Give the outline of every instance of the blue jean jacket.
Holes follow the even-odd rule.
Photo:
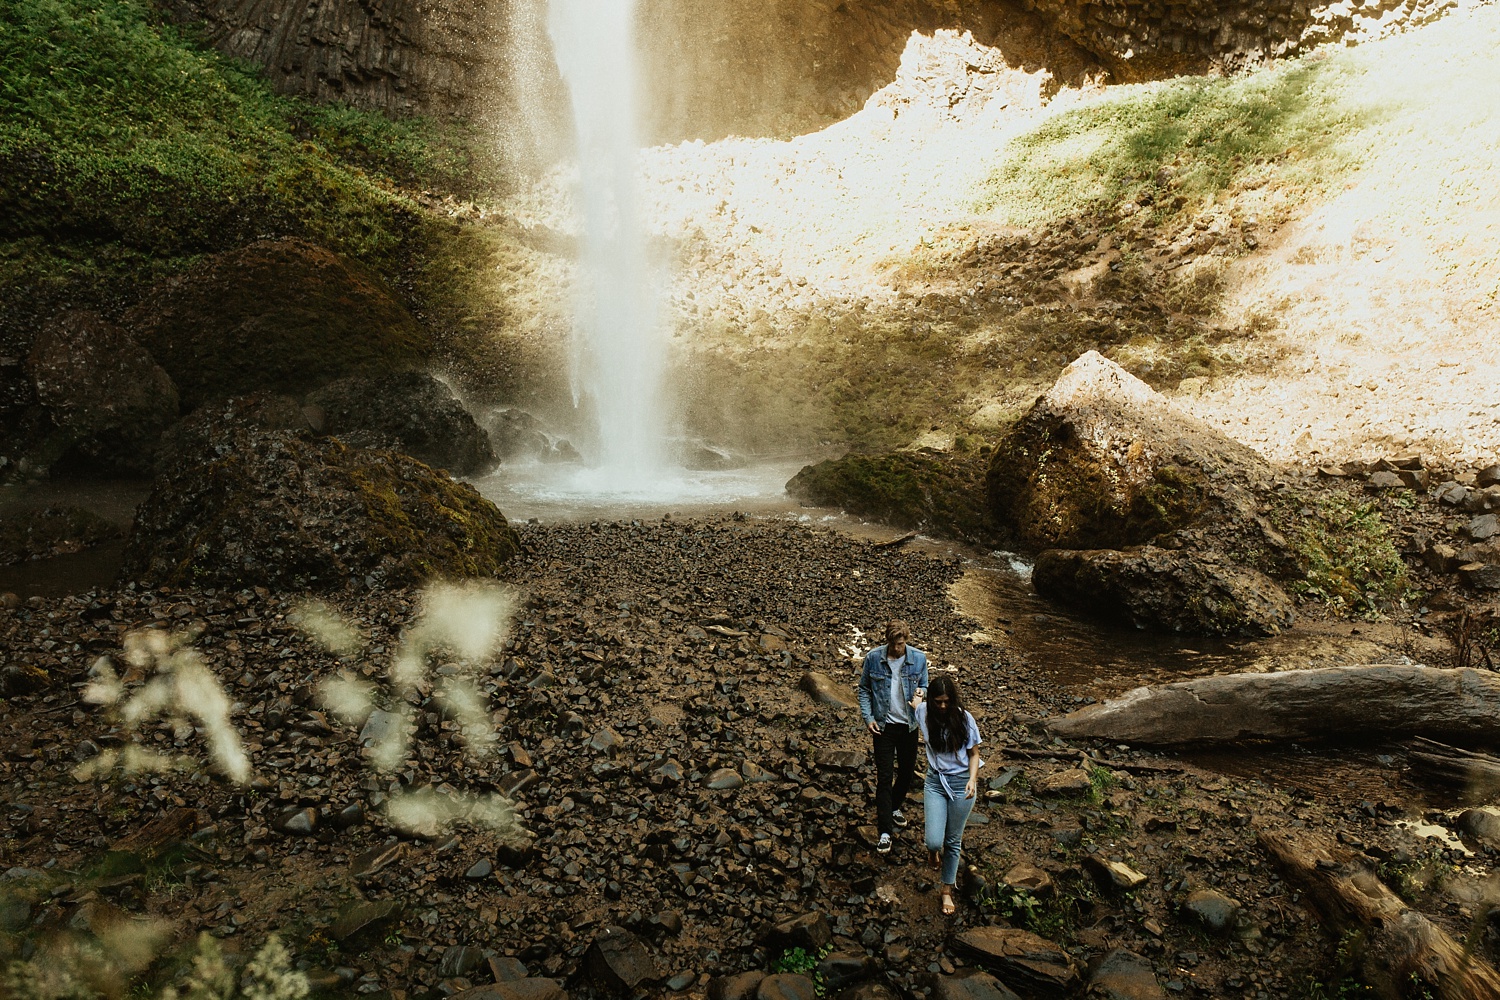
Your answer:
[[[883,728],[889,721],[889,710],[891,699],[892,672],[886,658],[886,647],[882,645],[868,652],[864,659],[857,691],[860,710],[865,723],[878,722]],[[926,653],[908,645],[901,673],[905,701],[911,702],[918,688],[928,688],[928,670]],[[915,730],[917,726],[914,712],[909,729]]]

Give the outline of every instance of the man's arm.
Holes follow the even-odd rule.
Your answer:
[[[869,726],[873,726],[875,722],[873,711],[873,702],[870,671],[871,659],[874,654],[873,652],[867,653],[862,664],[860,677],[857,687],[857,697],[863,721]]]

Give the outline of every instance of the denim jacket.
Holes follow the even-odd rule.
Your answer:
[[[858,700],[864,723],[877,722],[883,727],[889,721],[892,675],[886,656],[886,646],[882,645],[868,652],[864,659],[858,686]],[[915,696],[915,690],[928,688],[928,670],[926,653],[908,644],[901,677],[905,700],[909,703]],[[917,726],[914,712],[909,729],[915,730]]]

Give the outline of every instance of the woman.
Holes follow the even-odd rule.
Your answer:
[[[955,913],[954,892],[965,825],[976,800],[978,771],[983,765],[977,749],[982,739],[973,716],[963,708],[956,683],[949,675],[941,674],[932,679],[926,700],[916,707],[916,718],[925,743],[928,766],[924,788],[925,842],[935,868],[941,863],[941,906],[944,916]]]

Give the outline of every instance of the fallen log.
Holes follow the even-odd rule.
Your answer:
[[[1234,742],[1257,739],[1293,740],[1317,738],[1424,736],[1462,741],[1494,742],[1500,739],[1500,675],[1471,669],[1443,669],[1412,665],[1374,665],[1212,676],[1162,686],[1137,688],[1116,699],[1047,720],[1048,729],[1060,735],[1152,745]]]
[[[1460,789],[1469,797],[1489,800],[1500,793],[1500,759],[1490,755],[1451,746],[1428,739],[1418,738],[1415,749],[1408,751],[1408,760],[1413,768],[1420,771],[1431,780]]]
[[[1339,932],[1358,929],[1366,933],[1360,964],[1361,976],[1383,996],[1393,998],[1422,995],[1422,987],[1437,1000],[1500,1000],[1500,976],[1491,965],[1405,903],[1347,851],[1328,838],[1305,831],[1263,830],[1257,835],[1261,845],[1294,883],[1302,887],[1321,916]]]

